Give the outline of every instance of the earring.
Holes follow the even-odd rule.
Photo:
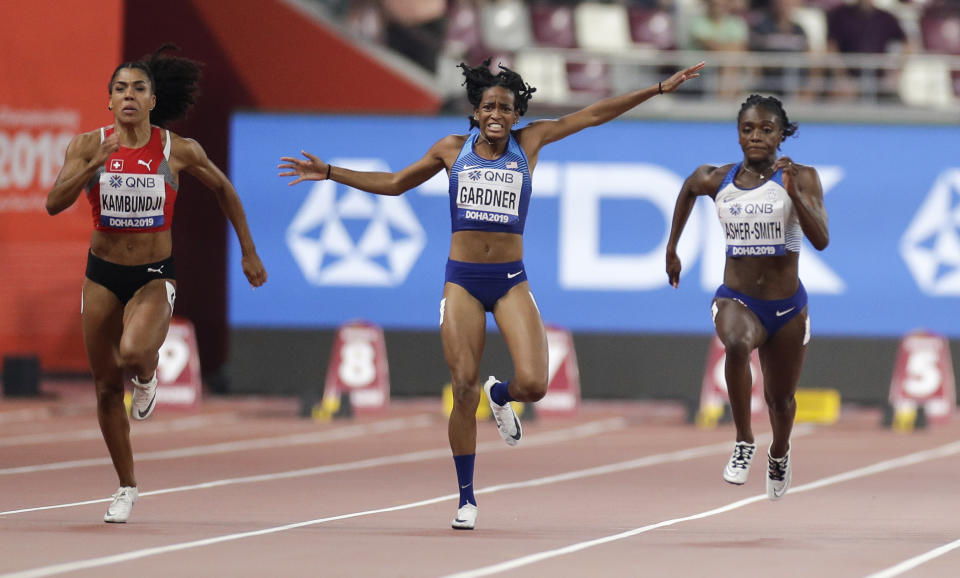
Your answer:
[[[112,105],[108,105],[108,110],[111,110],[112,112]]]

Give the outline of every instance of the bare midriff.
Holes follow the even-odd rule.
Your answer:
[[[90,247],[93,254],[103,260],[120,265],[137,265],[157,262],[169,258],[172,252],[172,238],[171,233],[169,229],[163,231],[135,233],[116,233],[94,230],[91,237]]]
[[[513,233],[478,231],[458,231],[452,234],[450,252],[450,259],[457,261],[477,263],[502,263],[523,260],[523,248],[522,235]]]
[[[786,255],[757,257],[727,257],[724,276],[724,285],[733,290],[757,299],[766,300],[788,299],[795,294],[799,286],[798,275],[799,253],[788,252]]]

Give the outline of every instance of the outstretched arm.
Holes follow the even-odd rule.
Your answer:
[[[823,202],[823,195],[822,186],[817,171],[813,167],[796,164],[788,157],[779,157],[774,164],[773,170],[783,168],[784,186],[796,209],[802,230],[813,246],[818,250],[824,250],[829,243],[828,218]]]
[[[55,215],[72,206],[91,178],[95,175],[98,168],[104,164],[111,154],[119,148],[119,137],[115,132],[99,144],[99,132],[95,131],[74,136],[67,148],[64,163],[52,189],[49,191],[46,203],[46,209],[50,215]]]
[[[244,210],[235,188],[226,176],[207,156],[204,150],[197,141],[180,137],[171,133],[172,143],[171,159],[176,159],[178,165],[197,178],[214,193],[222,211],[232,224],[241,247],[243,271],[252,287],[259,287],[267,281],[267,273],[257,253],[246,219]]]
[[[703,165],[686,179],[678,195],[673,216],[671,229],[666,249],[666,270],[671,287],[678,288],[682,265],[676,251],[679,240],[698,196],[715,194],[725,172],[722,168],[715,167],[708,165]]]
[[[560,140],[585,128],[605,123],[621,115],[657,94],[673,92],[686,80],[700,77],[699,71],[706,65],[704,61],[676,73],[666,80],[647,88],[601,100],[582,109],[554,120],[541,120],[532,122],[521,131],[521,144],[529,157],[535,157],[542,146]]]
[[[463,136],[450,135],[434,144],[421,159],[397,172],[362,172],[331,165],[306,151],[302,151],[305,159],[293,157],[281,157],[282,162],[277,168],[286,170],[278,174],[282,177],[297,177],[288,184],[294,185],[307,180],[317,181],[330,179],[357,189],[380,195],[396,196],[422,184],[441,170],[451,165],[463,143]]]

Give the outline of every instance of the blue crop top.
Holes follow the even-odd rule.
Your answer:
[[[450,171],[449,182],[449,191],[452,231],[473,230],[522,234],[531,194],[531,178],[526,155],[512,132],[505,153],[496,160],[483,159],[474,152],[474,144],[480,132],[474,128],[466,140]]]

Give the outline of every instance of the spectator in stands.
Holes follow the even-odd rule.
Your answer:
[[[447,4],[445,0],[383,0],[385,23],[385,40],[388,46],[432,73],[436,72],[437,56],[441,51],[447,23]]]
[[[120,483],[103,521],[111,523],[125,523],[138,496],[130,437],[130,426],[124,406],[124,383],[129,379],[133,392],[130,414],[133,419],[146,420],[156,405],[159,350],[166,337],[174,305],[176,288],[171,229],[181,170],[191,174],[212,190],[235,230],[242,252],[242,269],[252,287],[264,284],[268,276],[257,254],[237,192],[223,172],[210,161],[200,144],[159,127],[184,117],[194,103],[200,72],[199,63],[163,53],[173,45],[165,45],[148,59],[120,64],[107,84],[113,124],[74,136],[67,147],[64,164],[47,198],[46,208],[52,216],[70,208],[86,188],[94,219],[80,308],[84,341],[96,392],[99,424]]]
[[[687,32],[688,41],[687,48],[694,50],[733,52],[741,52],[748,49],[749,28],[745,19],[731,10],[733,0],[706,0],[706,12],[693,17],[689,22]],[[732,64],[724,64],[718,68],[718,77],[716,95],[722,98],[734,98],[741,92],[743,68]]]
[[[305,158],[281,157],[280,176],[295,178],[290,183],[329,180],[375,194],[395,196],[419,186],[443,170],[448,177],[450,212],[453,230],[442,297],[439,304],[439,322],[444,355],[452,377],[453,405],[447,428],[461,494],[457,513],[451,524],[454,529],[474,529],[478,513],[473,484],[477,435],[476,412],[481,394],[479,371],[485,343],[488,312],[492,313],[513,360],[514,379],[500,381],[491,375],[483,385],[501,436],[512,447],[522,439],[521,425],[509,401],[536,402],[546,394],[548,378],[547,340],[543,323],[528,282],[523,257],[523,234],[531,193],[531,176],[543,147],[586,129],[611,121],[658,94],[673,92],[688,79],[697,78],[705,63],[691,66],[650,87],[601,100],[558,119],[541,119],[517,128],[534,90],[518,74],[501,66],[496,76],[489,70],[489,59],[475,68],[462,63],[467,98],[473,108],[468,134],[451,134],[435,142],[422,158],[396,172],[361,172],[333,166],[304,151]],[[410,143],[379,143],[383,146],[407,147]]]
[[[808,52],[810,48],[806,34],[803,28],[793,20],[793,14],[799,0],[771,0],[767,9],[752,28],[750,38],[750,49],[759,52],[783,52],[800,54]],[[761,84],[756,88],[768,93],[784,94],[789,91],[809,101],[815,95],[820,75],[818,70],[805,67],[792,67],[785,69],[781,67],[764,67],[761,71]]]
[[[777,52],[806,52],[809,48],[809,44],[803,28],[793,21],[792,16],[798,0],[772,0],[768,8],[751,30],[750,43],[750,50]]]
[[[873,0],[857,0],[856,4],[845,4],[834,7],[827,14],[828,51],[835,54],[881,54],[898,50],[905,56],[909,51],[907,38],[899,21],[895,15],[874,5]],[[834,77],[832,95],[839,99],[892,95],[896,98],[897,66],[883,71],[863,71],[858,67],[836,66],[832,69]]]
[[[736,432],[736,444],[721,477],[728,483],[739,485],[746,483],[756,447],[751,425],[751,354],[757,348],[764,380],[764,393],[774,438],[767,452],[767,497],[776,501],[785,495],[791,484],[790,439],[796,412],[795,395],[810,335],[806,292],[798,276],[799,256],[804,236],[820,251],[829,244],[828,218],[823,202],[822,188],[816,168],[795,163],[787,156],[778,156],[781,143],[798,131],[777,98],[751,95],[742,105],[736,123],[743,160],[719,166],[701,165],[686,179],[678,195],[666,252],[666,270],[670,284],[678,289],[682,267],[676,248],[698,196],[712,197],[726,237],[726,255],[723,283],[716,292],[711,309],[717,335],[725,347],[725,376]]]

